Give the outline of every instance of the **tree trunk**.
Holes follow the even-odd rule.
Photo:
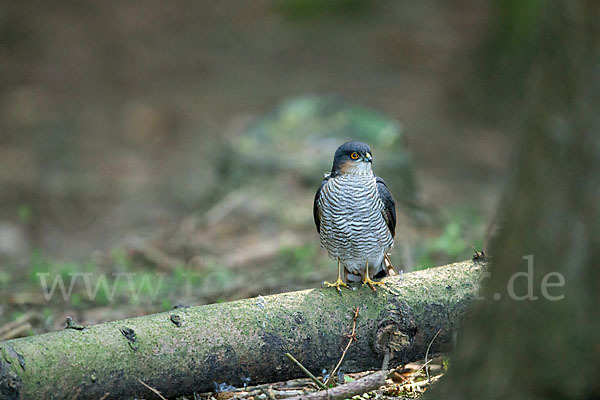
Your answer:
[[[391,350],[391,365],[423,358],[427,347],[436,333],[441,330],[430,351],[438,350],[450,341],[457,330],[469,301],[475,294],[484,264],[464,262],[389,278],[389,289],[379,288],[376,293],[367,287],[343,291],[342,297],[333,289],[315,289],[204,306],[175,309],[169,312],[91,326],[84,329],[70,329],[0,343],[0,399],[31,398],[99,398],[108,393],[110,398],[148,396],[150,391],[139,383],[140,379],[167,397],[213,390],[215,382],[241,386],[245,383],[256,384],[300,377],[303,373],[283,355],[288,351],[313,373],[320,374],[323,368],[331,369],[339,359],[353,324],[353,309],[360,307],[356,327],[357,338],[346,355],[342,369],[349,372],[380,368],[387,349]]]
[[[460,339],[448,373],[433,391],[431,399],[598,399],[600,395],[600,167],[600,3],[596,1],[546,1],[540,9],[535,78],[535,84],[529,122],[524,132],[516,177],[505,203],[500,233],[493,247],[490,279],[485,281],[482,295],[486,300],[478,302]]]

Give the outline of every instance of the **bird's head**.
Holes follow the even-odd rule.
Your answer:
[[[354,175],[368,174],[372,173],[372,157],[369,145],[362,142],[355,141],[351,142],[346,142],[337,149],[334,156],[333,165],[331,175],[335,177],[336,176],[346,174],[356,174]]]

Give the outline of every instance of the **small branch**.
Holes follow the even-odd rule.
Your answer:
[[[356,380],[334,388],[301,396],[288,398],[288,400],[298,400],[302,399],[317,400],[340,400],[353,397],[353,396],[375,390],[384,385],[389,372],[387,371],[379,371]]]
[[[440,379],[444,374],[440,374],[438,375],[432,376],[430,381],[425,380],[421,381],[413,382],[405,384],[402,384],[401,387],[404,388],[407,386],[410,388],[414,388],[418,387],[419,388],[423,388],[428,386],[434,383]]]
[[[27,332],[28,332],[32,329],[32,325],[28,322],[18,326],[13,329],[6,332],[0,335],[0,341],[5,340],[26,336]]]
[[[417,376],[432,360],[429,360],[425,362],[417,371],[413,372],[409,378],[400,385],[402,386],[412,384],[414,380]]]
[[[267,388],[261,388],[261,392],[266,395],[269,399],[270,400],[276,400],[272,393],[271,392],[271,388],[269,387],[265,387]]]
[[[30,322],[38,317],[38,313],[31,311],[21,316],[13,321],[6,323],[4,326],[0,327],[0,340],[5,340],[14,338],[22,336],[32,328],[32,326]]]
[[[285,353],[286,356],[302,370],[305,374],[323,390],[327,390],[327,387],[320,381],[309,371],[297,360],[289,353]]]
[[[326,386],[335,374],[340,366],[352,342],[357,340],[356,335],[356,324],[359,312],[359,306],[354,311],[353,324],[352,331],[350,335],[348,335],[349,341],[345,348],[339,361],[335,367],[331,372],[329,377],[325,383]]]
[[[148,242],[138,238],[134,238],[128,245],[129,249],[133,254],[136,257],[151,265],[155,266],[159,269],[165,271],[171,271],[180,266],[185,265],[185,262],[177,258],[171,256],[164,252],[164,251]]]
[[[298,396],[302,395],[304,392],[301,390],[272,390],[272,394],[277,397],[280,398],[286,398]]]
[[[145,383],[140,379],[137,381],[147,388],[157,395],[161,400],[167,400],[158,390],[150,386]]]
[[[427,348],[425,356],[425,364],[426,368],[425,369],[427,377],[427,380],[430,381],[429,369],[428,364],[428,355],[431,347],[433,343],[437,337],[440,333],[442,329],[440,328],[434,336]]]

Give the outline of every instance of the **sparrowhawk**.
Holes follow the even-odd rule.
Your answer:
[[[393,274],[393,269],[387,252],[392,248],[394,241],[396,221],[395,202],[383,179],[375,175],[372,170],[372,157],[370,148],[367,144],[357,141],[344,143],[335,152],[331,173],[326,175],[315,195],[313,210],[314,218],[322,247],[327,250],[329,256],[338,260],[338,280],[333,283],[325,282],[326,286],[335,287],[339,292],[341,287],[348,287],[347,283],[361,280],[375,290],[374,285],[383,283],[371,280]],[[344,269],[343,281],[341,275],[341,265]]]

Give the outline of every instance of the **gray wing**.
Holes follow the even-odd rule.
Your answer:
[[[392,237],[395,237],[396,217],[395,202],[384,180],[376,175],[376,180],[379,196],[384,206],[382,213]]]
[[[313,207],[313,214],[315,223],[317,230],[318,233],[320,233],[320,229],[321,217],[322,211],[318,204],[318,201],[320,197],[322,188],[325,185],[329,178],[329,176],[327,176],[322,182],[315,195]]]

